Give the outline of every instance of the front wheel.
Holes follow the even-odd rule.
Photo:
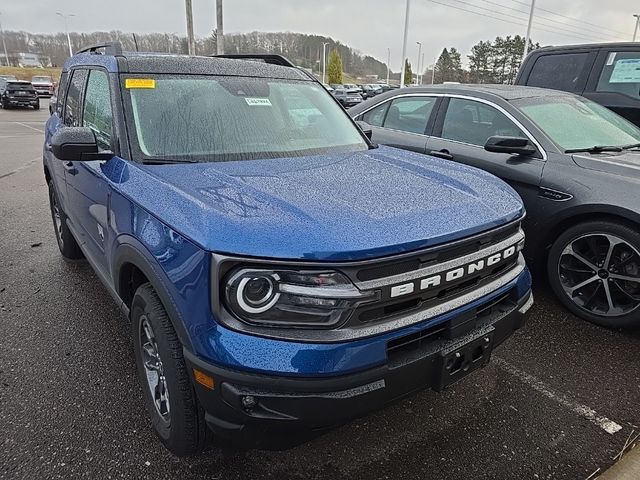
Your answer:
[[[205,444],[207,428],[204,422],[204,411],[199,404],[186,367],[181,344],[160,299],[151,285],[147,283],[140,286],[137,290],[132,301],[131,314],[137,368],[147,410],[151,417],[154,429],[163,444],[176,456],[185,456],[197,454]]]
[[[66,222],[67,217],[60,205],[59,201],[53,180],[50,180],[48,184],[49,190],[50,208],[56,239],[61,253],[64,258],[70,260],[75,260],[83,258],[83,254],[78,244],[70,230]]]
[[[547,267],[550,283],[556,295],[567,308],[578,316],[593,323],[610,328],[640,326],[640,234],[637,230],[622,224],[607,221],[595,221],[580,224],[570,228],[558,237],[550,250]]]
[[[34,110],[39,110],[40,108],[39,102],[34,104],[33,105]]]

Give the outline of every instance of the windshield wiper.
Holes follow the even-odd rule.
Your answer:
[[[616,152],[621,152],[623,149],[623,147],[617,146],[595,145],[595,146],[583,148],[579,148],[569,149],[565,150],[565,153],[583,153],[581,152],[590,153]]]
[[[192,163],[200,163],[195,160],[191,160],[183,159],[185,160],[171,159],[165,159],[147,158],[143,158],[141,163],[144,164],[160,165],[165,164],[169,164]]]
[[[633,150],[640,148],[640,143],[634,143],[636,144],[631,144],[622,146],[621,148],[624,150],[628,150],[635,149]]]

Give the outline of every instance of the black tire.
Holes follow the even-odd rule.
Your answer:
[[[570,228],[560,235],[552,246],[548,257],[547,268],[550,284],[554,292],[563,305],[578,317],[598,325],[609,328],[640,327],[640,234],[637,229],[611,221],[592,221],[579,224]],[[616,279],[616,275],[623,275],[627,278],[638,278],[638,282]],[[570,247],[577,255],[566,251]],[[567,291],[572,287],[576,289],[572,292]],[[580,289],[574,287],[584,284]]]
[[[33,105],[34,110],[39,110],[40,108],[39,102]]]
[[[159,298],[151,285],[147,282],[138,288],[132,301],[131,314],[137,370],[143,391],[145,405],[151,417],[154,430],[167,449],[178,457],[194,455],[201,451],[207,439],[208,433],[204,418],[204,412],[197,399],[183,356],[182,346],[167,314]],[[164,417],[156,405],[156,400],[152,394],[152,388],[145,365],[145,358],[158,358],[159,371],[164,378],[162,388],[168,390]],[[149,357],[148,348],[143,348],[143,343],[148,344],[148,338],[144,329],[145,322],[150,326],[154,337],[152,348],[157,352],[157,357]],[[159,390],[156,385],[155,393],[160,400]]]
[[[54,233],[61,253],[64,258],[70,260],[77,260],[83,258],[83,254],[77,242],[68,227],[66,222],[67,218],[59,203],[57,194],[53,180],[50,180],[48,185],[49,191],[50,208],[54,229]]]

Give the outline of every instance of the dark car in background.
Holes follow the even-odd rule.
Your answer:
[[[37,93],[35,89],[30,82],[17,80],[16,81],[12,80],[9,81],[0,79],[0,106],[5,109],[13,107],[27,107],[32,106],[35,110],[39,109],[39,101]]]
[[[523,197],[528,215],[524,225],[527,236],[526,256],[533,267],[545,267],[551,286],[564,305],[578,316],[595,323],[610,327],[640,326],[640,129],[608,109],[588,99],[564,92],[538,88],[502,85],[447,85],[396,90],[381,95],[348,111],[353,118],[371,124],[373,142],[414,151],[481,168],[507,181]]]
[[[356,90],[341,88],[337,88],[333,93],[336,99],[346,108],[362,103],[363,99],[361,94]]]
[[[516,79],[516,84],[561,90],[581,95],[609,108],[640,127],[640,43],[606,43],[604,44],[594,44],[546,47],[534,51],[527,56]]]
[[[362,90],[363,92],[362,94],[363,98],[367,99],[375,96],[384,92],[380,85],[372,84],[367,84],[362,86]]]
[[[31,82],[40,97],[50,97],[54,95],[55,91],[55,82],[51,76],[33,76]]]

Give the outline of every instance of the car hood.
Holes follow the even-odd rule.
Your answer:
[[[572,157],[575,163],[581,167],[608,173],[620,175],[630,178],[640,179],[640,151],[636,150],[631,151],[617,152],[610,152],[599,154],[573,154]]]
[[[371,258],[419,249],[458,239],[497,227],[521,217],[525,210],[516,192],[496,177],[477,169],[430,157],[388,147],[380,147],[369,151],[336,155],[194,164],[140,165],[128,164],[127,181],[122,182],[122,189],[144,207],[177,231],[207,250],[223,253],[275,258],[342,261]]]

